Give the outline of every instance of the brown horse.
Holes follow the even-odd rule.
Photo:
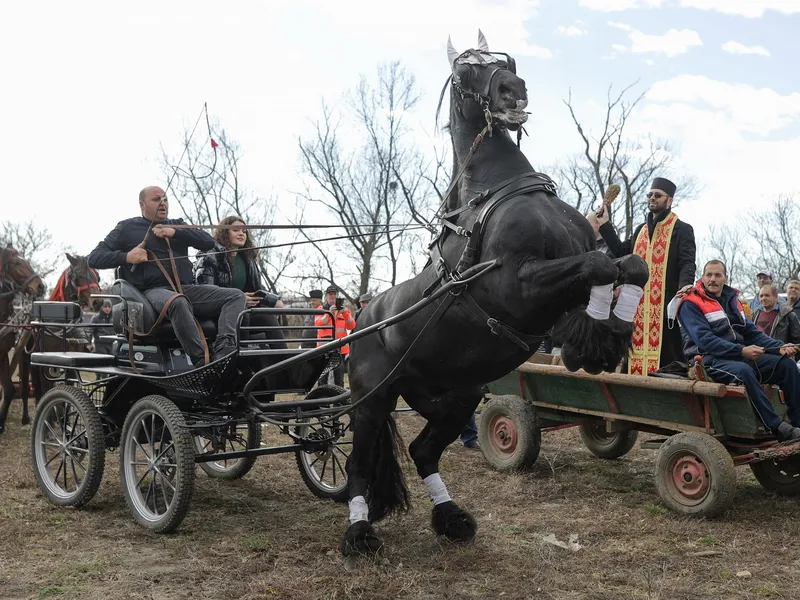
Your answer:
[[[15,297],[24,302],[43,297],[45,290],[41,278],[25,260],[12,247],[0,248],[0,324],[19,320],[14,308]],[[5,422],[11,401],[14,397],[14,389],[12,377],[14,363],[20,363],[21,371],[26,370],[27,360],[20,361],[20,356],[25,356],[25,348],[30,337],[30,331],[23,331],[15,348],[17,328],[0,325],[0,385],[3,391],[3,399],[0,405],[0,434],[4,429]],[[22,425],[29,424],[27,376],[25,382],[20,384],[20,392],[23,403]],[[15,347],[14,360],[9,363],[9,352]],[[23,316],[19,324],[27,321],[30,316]]]

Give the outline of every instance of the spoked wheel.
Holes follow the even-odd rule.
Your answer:
[[[296,429],[296,433],[301,437],[319,440],[332,440],[325,444],[325,449],[313,452],[297,451],[296,458],[302,479],[313,494],[321,498],[333,500],[337,502],[347,502],[348,498],[346,463],[352,447],[352,434],[349,415],[345,415],[321,425],[310,423]],[[325,385],[314,389],[307,395],[306,399],[314,399],[337,396],[347,391],[335,385]]]
[[[523,399],[516,396],[498,396],[490,400],[481,414],[478,431],[479,441],[484,457],[495,468],[501,471],[514,471],[528,469],[536,462],[541,446],[541,431],[537,424],[534,408]]]
[[[166,533],[175,529],[182,521],[188,511],[195,480],[194,445],[193,437],[186,427],[183,415],[173,402],[161,396],[152,395],[137,401],[127,415],[123,428],[120,447],[120,470],[125,499],[136,521],[144,527],[157,533]]]
[[[84,392],[73,387],[59,386],[47,392],[39,402],[34,416],[31,440],[31,452],[34,470],[38,485],[49,501],[56,505],[76,508],[85,505],[97,492],[103,475],[105,462],[105,440],[100,418],[92,402]]]
[[[656,486],[660,497],[666,506],[680,515],[700,517],[714,517],[725,511],[733,501],[736,485],[736,476],[734,462],[727,450],[718,440],[707,434],[692,432],[684,432],[670,437],[659,448],[655,464]]]
[[[252,449],[260,447],[262,435],[261,425],[253,423],[240,423],[223,427],[214,428],[213,434],[217,436],[219,448],[215,449],[213,440],[208,437],[211,433],[195,436],[195,451],[198,455],[213,452],[231,452]],[[226,480],[234,480],[242,477],[248,473],[254,466],[257,456],[234,459],[222,459],[218,461],[198,463],[201,469],[210,477]]]
[[[750,464],[750,468],[758,481],[764,488],[780,495],[793,496],[800,495],[800,456],[795,455],[782,460],[769,460]]]
[[[580,436],[586,447],[597,457],[607,459],[615,459],[625,455],[633,448],[638,438],[638,431],[630,430],[611,433],[607,431],[604,421],[591,421],[580,425]]]

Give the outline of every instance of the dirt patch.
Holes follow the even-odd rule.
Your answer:
[[[746,467],[737,469],[739,485],[734,507],[718,521],[686,520],[666,511],[659,502],[651,473],[655,453],[636,448],[622,460],[606,461],[594,458],[583,447],[574,429],[544,434],[542,453],[532,473],[510,475],[493,472],[478,451],[463,449],[458,441],[443,456],[442,474],[455,501],[475,515],[480,529],[474,544],[458,548],[436,537],[430,529],[430,504],[420,480],[407,470],[415,505],[409,514],[377,525],[387,547],[383,560],[360,562],[348,572],[336,548],[347,523],[347,507],[317,499],[304,487],[292,455],[261,457],[245,479],[225,484],[199,473],[191,511],[176,534],[157,536],[145,532],[134,523],[125,506],[119,480],[118,453],[108,452],[104,480],[96,497],[84,510],[66,510],[49,505],[40,494],[31,469],[28,435],[19,425],[19,406],[14,404],[6,433],[0,436],[0,599],[54,598],[164,600],[189,598],[284,599],[380,599],[545,598],[554,599],[797,598],[800,587],[800,523],[797,500],[779,498],[761,489]],[[397,418],[407,443],[422,427],[422,419],[406,412]],[[267,440],[283,444],[287,440],[266,428]],[[568,550],[542,540],[570,541]]]

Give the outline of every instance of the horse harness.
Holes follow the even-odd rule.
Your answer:
[[[522,195],[541,191],[556,194],[556,186],[548,176],[542,173],[532,172],[512,177],[472,198],[464,205],[443,215],[441,219],[442,228],[429,247],[430,259],[436,270],[438,276],[423,294],[427,297],[442,283],[449,280],[458,281],[463,278],[463,273],[479,261],[481,243],[489,220],[494,213],[503,203]],[[526,351],[530,351],[530,345],[539,343],[544,334],[533,335],[518,330],[492,317],[483,310],[464,285],[450,292],[450,303],[458,297],[462,298],[464,307],[481,321],[485,322],[492,333],[508,340]],[[453,268],[448,264],[443,254],[443,244],[448,235],[455,235],[466,239],[457,265]],[[481,207],[470,228],[464,227],[456,224],[457,218],[464,213]],[[495,267],[501,266],[501,261],[497,259]]]
[[[39,277],[37,273],[33,273],[21,283],[17,283],[7,271],[7,263],[12,259],[17,256],[17,251],[11,248],[4,248],[0,253],[0,293],[0,299],[8,298],[27,288],[30,283]]]

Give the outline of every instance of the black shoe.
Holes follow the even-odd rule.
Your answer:
[[[478,441],[476,440],[472,440],[468,442],[466,442],[463,444],[465,448],[472,449],[480,449],[480,445]]]
[[[800,428],[793,426],[786,422],[782,422],[777,429],[773,432],[778,440],[780,442],[800,440]]]
[[[234,339],[230,337],[219,337],[215,342],[212,349],[210,358],[211,362],[214,362],[237,351],[237,347]]]

